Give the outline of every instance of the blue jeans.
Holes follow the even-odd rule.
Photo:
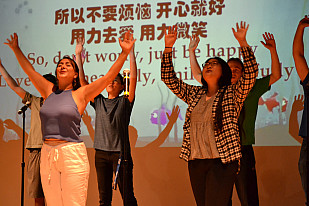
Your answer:
[[[300,156],[299,158],[298,167],[300,175],[303,188],[305,192],[306,198],[306,202],[308,202],[307,199],[307,170],[306,166],[307,156],[307,142],[306,138],[304,138],[301,147]]]
[[[235,185],[237,192],[238,196],[242,206],[258,206],[259,204],[258,190],[255,164],[255,160],[254,151],[252,145],[244,145],[241,150],[242,154],[241,165],[240,170],[236,178]],[[233,205],[232,204],[232,201],[230,198],[229,206]]]

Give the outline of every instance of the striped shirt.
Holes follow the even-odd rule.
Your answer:
[[[238,118],[244,102],[251,89],[254,85],[258,72],[258,66],[254,55],[250,47],[242,47],[241,50],[244,61],[243,61],[245,69],[242,76],[236,84],[230,85],[224,90],[224,87],[219,89],[214,101],[212,108],[212,117],[215,122],[215,114],[219,99],[220,94],[224,92],[222,104],[222,110],[223,116],[221,132],[215,129],[215,140],[222,163],[228,163],[241,159],[241,149],[238,125]],[[185,122],[183,126],[184,134],[180,158],[188,161],[191,151],[190,136],[191,114],[194,108],[202,96],[207,93],[207,88],[200,86],[195,86],[184,83],[184,82],[176,77],[172,61],[172,52],[168,53],[164,53],[161,62],[161,79],[173,93],[187,104],[188,106],[186,113]]]

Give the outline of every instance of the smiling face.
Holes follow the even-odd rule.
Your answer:
[[[77,72],[76,72],[74,67],[73,66],[72,62],[68,59],[63,59],[58,63],[56,71],[57,73],[57,78],[70,77],[75,77],[76,79]]]
[[[232,76],[231,83],[234,84],[239,80],[243,73],[242,64],[240,62],[232,60],[233,61],[229,61],[228,64],[231,69],[232,73]]]
[[[204,80],[208,83],[211,81],[213,81],[218,82],[220,78],[222,75],[222,67],[221,65],[217,59],[211,59],[203,65],[203,76]]]
[[[59,86],[64,85],[69,85],[69,84],[73,86],[77,84],[75,83],[78,82],[79,84],[78,77],[78,72],[76,71],[77,69],[74,61],[68,58],[64,57],[63,59],[58,62],[56,70],[56,75],[59,85]],[[77,88],[72,88],[75,89]]]

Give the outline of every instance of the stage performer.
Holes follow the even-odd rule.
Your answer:
[[[39,112],[44,100],[42,97],[37,97],[31,94],[20,87],[17,83],[10,75],[6,70],[2,64],[0,59],[0,72],[10,88],[22,99],[23,104],[29,103],[31,111],[31,122],[30,129],[25,149],[29,150],[29,157],[27,166],[28,188],[28,193],[29,197],[34,198],[35,202],[35,206],[44,206],[45,204],[44,195],[42,187],[40,173],[40,169],[41,149],[43,144],[41,127],[41,123],[40,119]],[[55,85],[56,83],[56,77],[51,74],[46,74],[42,76]]]
[[[100,94],[90,102],[94,109],[96,114],[95,123],[95,134],[94,138],[95,158],[95,164],[97,176],[99,195],[99,206],[110,206],[112,202],[113,173],[116,173],[118,162],[120,164],[118,176],[116,180],[125,206],[137,206],[137,201],[134,195],[133,186],[133,163],[131,153],[128,131],[129,122],[135,98],[135,93],[137,78],[137,69],[134,50],[134,45],[129,53],[130,63],[130,75],[129,94],[127,98],[124,96],[118,96],[124,91],[125,85],[125,81],[121,74],[119,73],[114,80],[110,81],[106,89],[108,96],[107,98]],[[83,50],[83,43],[80,39],[76,46],[76,51],[77,63],[81,65],[81,53]],[[83,69],[80,69],[80,79],[81,85],[88,85]],[[133,40],[133,35],[127,36],[130,34],[126,32],[125,37],[127,39]],[[123,187],[123,180],[127,180],[125,190]],[[124,144],[126,144],[126,156],[124,153]],[[126,161],[124,161],[124,157],[127,157]],[[123,172],[125,168],[125,178]]]
[[[243,103],[254,84],[258,71],[258,69],[254,55],[246,40],[246,34],[248,27],[245,22],[241,22],[240,27],[237,22],[237,29],[232,29],[235,37],[240,44],[245,66],[243,75],[236,84],[231,85],[231,81],[232,73],[227,63],[219,57],[214,57],[207,60],[203,65],[202,80],[203,86],[195,86],[187,84],[177,78],[174,69],[172,61],[173,47],[177,37],[177,27],[169,28],[169,32],[165,34],[165,48],[161,64],[161,78],[171,91],[181,99],[188,104],[184,126],[184,137],[180,157],[188,162],[188,167],[191,185],[197,206],[212,205],[228,205],[233,186],[239,166],[239,161],[241,157],[241,149],[238,125],[238,119]],[[199,66],[197,62],[195,66]]]
[[[68,205],[73,206],[84,206],[86,202],[89,173],[89,164],[85,146],[80,136],[80,126],[81,116],[89,101],[94,98],[104,90],[109,83],[117,76],[131,49],[135,41],[132,39],[119,40],[122,51],[114,64],[106,75],[86,86],[80,87],[79,76],[79,69],[75,61],[66,56],[59,61],[56,68],[56,75],[58,83],[57,91],[53,92],[53,84],[46,80],[37,72],[36,72],[19,47],[18,42],[18,37],[15,32],[6,43],[13,51],[19,63],[43,98],[46,99],[41,109],[40,113],[43,137],[44,142],[42,147],[41,158],[41,178],[47,205],[52,206]]]
[[[235,184],[238,196],[242,205],[255,206],[259,205],[257,181],[254,151],[252,145],[255,144],[255,123],[257,112],[259,99],[263,94],[269,90],[271,85],[280,79],[281,75],[281,69],[278,55],[277,53],[275,40],[272,34],[266,32],[263,35],[265,42],[261,42],[270,52],[272,61],[271,65],[272,74],[257,80],[254,86],[248,95],[245,101],[239,117],[239,129],[240,133],[242,158],[241,159],[240,170],[236,178]],[[199,36],[190,36],[189,54],[191,57],[191,69],[196,80],[202,84],[201,80],[202,74],[200,67],[195,66],[196,59],[195,50],[199,42]],[[244,63],[238,58],[231,58],[227,62],[232,72],[231,84],[236,84],[243,74],[244,70]],[[232,199],[228,205],[232,205]]]
[[[308,115],[307,117],[308,109],[308,94],[309,74],[309,70],[308,65],[304,56],[304,48],[303,37],[305,28],[309,26],[309,19],[307,15],[299,22],[296,32],[293,43],[293,56],[295,64],[296,69],[299,77],[301,81],[301,85],[303,86],[305,99],[304,102],[304,108],[302,116],[301,125],[299,131],[299,136],[303,138],[298,165],[300,175],[303,188],[305,192],[306,198],[306,205],[308,205],[308,199],[307,194],[308,190],[307,179],[307,149],[308,127]]]

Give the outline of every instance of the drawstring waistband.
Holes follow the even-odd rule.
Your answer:
[[[51,176],[51,169],[53,162],[56,163],[57,163],[59,156],[58,149],[54,148],[52,148],[49,152],[48,156],[49,166],[49,170],[48,181],[50,184]]]

